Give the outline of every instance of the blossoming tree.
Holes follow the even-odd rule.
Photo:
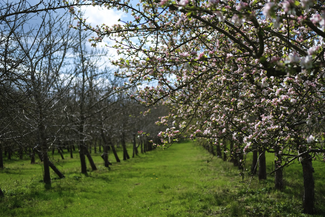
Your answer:
[[[154,104],[162,100],[173,108],[170,115],[161,119],[162,124],[169,118],[175,120],[181,125],[177,128],[185,128],[195,134],[216,140],[226,138],[230,138],[238,144],[238,151],[244,153],[257,150],[263,155],[264,151],[274,152],[277,156],[276,167],[276,188],[282,188],[282,167],[300,157],[304,176],[304,213],[314,213],[314,188],[312,160],[319,153],[324,151],[322,144],[324,125],[324,68],[325,6],[322,1],[306,0],[272,0],[268,1],[256,0],[229,1],[221,0],[182,0],[178,1],[166,0],[159,1],[143,0],[136,5],[130,1],[112,0],[114,1],[97,0],[93,4],[129,12],[135,19],[109,27],[104,25],[93,27],[84,22],[85,26],[95,31],[99,35],[91,41],[95,44],[107,36],[116,42],[115,46],[122,59],[113,62],[122,69],[118,75],[129,78],[129,85],[155,81],[157,85],[140,90],[138,94],[147,104]],[[170,128],[165,134],[175,134],[176,128]],[[296,153],[290,160],[282,161],[286,156]]]

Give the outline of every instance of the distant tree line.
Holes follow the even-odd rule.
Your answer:
[[[153,143],[161,142],[156,136],[164,127],[157,127],[154,123],[158,116],[166,114],[168,109],[160,104],[152,108],[152,112],[144,115],[148,108],[128,96],[136,91],[136,86],[124,88],[123,84],[124,80],[114,77],[113,70],[106,65],[108,53],[103,50],[90,48],[87,42],[89,34],[82,30],[80,25],[76,28],[71,28],[75,23],[66,6],[58,1],[41,1],[34,6],[23,0],[13,4],[2,0],[0,14],[0,159],[0,169],[4,167],[4,157],[11,159],[14,155],[22,159],[30,156],[31,163],[35,163],[35,158],[39,158],[44,163],[43,180],[46,184],[51,184],[50,168],[61,178],[65,177],[49,158],[49,151],[58,151],[63,159],[62,151],[67,150],[73,159],[73,150],[79,150],[79,155],[82,173],[87,173],[86,158],[88,160],[92,170],[97,170],[90,151],[101,152],[105,167],[110,165],[108,155],[111,151],[118,163],[120,160],[115,149],[117,144],[123,147],[123,161],[131,157],[125,145],[131,142],[133,149],[132,156],[154,149]]]

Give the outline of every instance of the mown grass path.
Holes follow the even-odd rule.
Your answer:
[[[66,175],[65,179],[53,180],[52,189],[45,189],[41,181],[41,165],[29,165],[27,160],[23,166],[21,161],[7,162],[6,167],[0,174],[0,186],[5,191],[6,197],[0,203],[0,216],[205,216],[212,212],[210,208],[211,201],[216,201],[211,193],[217,188],[230,184],[219,179],[217,172],[212,170],[207,161],[211,156],[201,147],[188,143],[173,144],[169,149],[153,151],[121,163],[114,163],[110,172],[101,165],[97,171],[91,172],[86,176],[79,174],[79,163],[77,159],[69,159],[58,162],[60,170]],[[103,163],[98,155],[95,160],[99,166]]]
[[[71,159],[66,156],[66,160],[59,160],[58,155],[51,159],[65,175],[66,179],[54,179],[50,189],[45,189],[42,181],[42,163],[32,165],[27,161],[14,160],[5,162],[6,169],[0,170],[0,186],[5,192],[5,198],[0,199],[0,217],[15,216],[100,216],[140,216],[163,216],[251,216],[306,216],[301,213],[301,193],[302,181],[300,172],[291,171],[286,172],[288,183],[284,193],[273,190],[273,182],[274,178],[269,176],[265,182],[258,182],[257,178],[246,177],[243,182],[238,169],[228,162],[224,162],[216,157],[212,157],[207,151],[191,142],[175,144],[165,150],[157,150],[143,154],[133,159],[119,163],[113,163],[110,171],[105,168],[99,154],[93,154],[95,162],[98,166],[98,170],[84,175],[80,174],[79,158]],[[324,198],[322,185],[316,183],[317,199],[317,206],[322,208]],[[272,161],[272,155],[268,158]]]

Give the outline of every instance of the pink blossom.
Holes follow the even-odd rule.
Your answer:
[[[169,1],[167,0],[161,0],[160,3],[160,5],[164,5]]]
[[[307,143],[312,143],[315,139],[313,135],[310,135],[307,139]]]
[[[184,6],[186,6],[189,2],[189,0],[180,0],[179,5]]]
[[[309,19],[313,22],[312,23],[316,24],[322,20],[320,15],[318,14],[313,14],[311,18]]]
[[[265,5],[263,8],[263,12],[264,16],[268,18],[272,18],[272,16],[274,13],[274,3],[272,2],[270,2],[266,4]]]

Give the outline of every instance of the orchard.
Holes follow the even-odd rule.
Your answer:
[[[171,111],[169,115],[161,118],[160,124],[172,123],[166,131],[159,134],[165,138],[186,132],[194,138],[203,137],[213,145],[217,146],[227,141],[232,144],[232,155],[242,156],[250,152],[258,153],[260,172],[263,172],[263,161],[265,152],[275,153],[275,187],[279,190],[283,188],[283,178],[282,169],[295,160],[300,160],[302,166],[304,181],[303,207],[305,213],[314,213],[314,185],[312,160],[323,160],[325,103],[324,98],[324,66],[325,6],[322,1],[306,0],[233,1],[215,0],[206,1],[184,0],[177,1],[163,0],[159,1],[141,0],[137,4],[131,1],[112,1],[93,1],[93,5],[99,5],[108,9],[122,10],[132,15],[133,19],[124,22],[124,24],[93,26],[81,19],[86,28],[94,31],[99,35],[90,40],[94,47],[106,37],[116,42],[114,46],[121,58],[113,63],[121,69],[117,75],[128,79],[130,86],[145,82],[150,84],[139,90],[135,98],[148,105],[152,105],[161,102],[170,107]],[[262,179],[267,176],[265,172],[258,176]]]

